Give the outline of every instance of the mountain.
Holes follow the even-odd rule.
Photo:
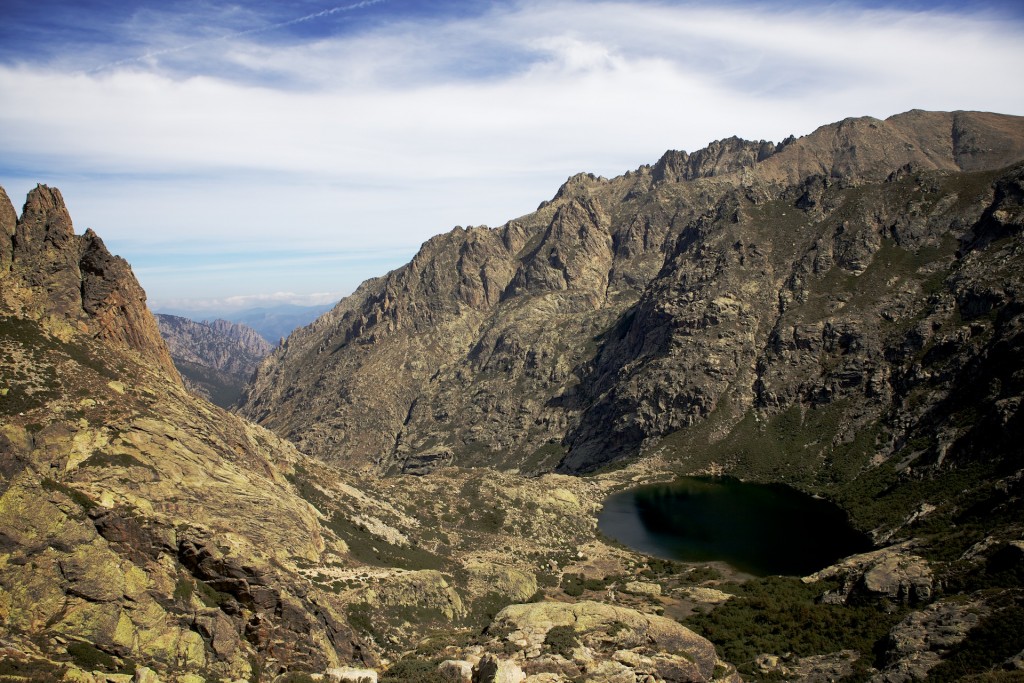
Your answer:
[[[168,347],[175,365],[180,372],[188,388],[219,406],[229,408],[237,401],[243,388],[261,361],[273,348],[257,331],[247,326],[223,320],[197,322],[186,318],[164,314],[155,315],[160,332]]]
[[[745,475],[796,478],[821,485],[836,478],[847,480],[872,458],[888,460],[921,435],[925,412],[934,423],[959,410],[946,398],[995,354],[1015,339],[1013,252],[1021,160],[1024,156],[1024,118],[981,113],[913,111],[887,119],[851,118],[778,144],[727,138],[694,153],[668,152],[654,164],[610,180],[583,174],[571,178],[535,212],[496,228],[460,228],[428,240],[408,265],[366,283],[313,324],[292,334],[256,375],[240,412],[325,460],[387,472],[419,469],[422,463],[441,462],[540,471],[582,472],[665,447],[698,467],[724,463]],[[767,429],[800,431],[807,443],[766,460],[725,445],[685,452],[672,443],[733,444]],[[937,460],[965,433],[955,429],[934,438],[927,457]],[[1018,393],[1006,382],[1001,390],[972,398],[1006,406]],[[856,439],[858,447],[841,458],[832,451]]]
[[[276,349],[251,386],[249,410],[314,453],[185,391],[132,272],[90,231],[76,236],[59,191],[41,186],[29,195],[20,218],[0,191],[0,680],[152,682],[353,680],[494,682],[821,680],[1019,680],[1024,648],[1024,472],[1019,455],[1023,382],[1020,302],[1024,228],[1022,119],[991,114],[910,112],[887,120],[851,119],[778,144],[729,139],[694,153],[668,152],[658,163],[613,180],[577,175],[535,213],[496,229],[459,229],[428,241],[410,265],[372,281]],[[749,577],[714,562],[680,563],[642,555],[603,538],[596,517],[610,493],[699,472],[793,485],[839,504],[876,545],[805,577]]]

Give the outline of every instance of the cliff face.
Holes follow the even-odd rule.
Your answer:
[[[62,326],[87,333],[98,339],[135,352],[176,379],[178,374],[145,301],[145,295],[126,261],[110,254],[100,238],[90,229],[80,236],[75,234],[72,222],[59,190],[40,185],[29,193],[21,215],[18,219],[6,193],[0,194],[0,280],[3,284],[0,305],[13,313],[41,321],[57,334]]]
[[[1012,339],[1015,322],[998,317],[1013,294],[983,295],[974,290],[1016,288],[1015,279],[996,283],[994,260],[1017,258],[991,245],[1019,234],[1018,168],[1007,167],[1024,157],[1024,119],[993,114],[911,112],[887,119],[849,119],[779,144],[728,139],[694,153],[668,152],[656,163],[612,180],[576,175],[534,213],[497,228],[460,228],[427,241],[411,263],[362,287],[315,323],[293,334],[261,368],[240,411],[324,459],[392,471],[418,471],[423,463],[444,462],[537,470],[581,471],[662,445],[660,440],[707,423],[715,440],[743,424],[796,410],[804,421],[831,411],[821,447],[806,457],[811,478],[832,467],[821,453],[885,418],[884,458],[911,437],[903,404],[926,390],[931,398],[950,391],[960,379],[945,375],[939,386],[924,354],[941,339],[979,327],[959,350],[960,364]],[[975,322],[974,305],[981,305],[988,322]]]
[[[274,348],[252,328],[224,320],[196,322],[187,318],[164,314],[155,314],[159,330],[168,347],[173,360],[190,390],[226,409],[235,403],[262,359]]]

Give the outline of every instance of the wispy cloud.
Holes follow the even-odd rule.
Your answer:
[[[295,18],[249,29],[232,31],[218,36],[196,40],[173,46],[149,51],[140,55],[119,59],[87,69],[85,73],[94,74],[121,66],[137,63],[151,62],[159,58],[195,50],[199,48],[244,38],[248,38],[323,18],[336,14],[358,10],[382,3],[386,0],[365,0],[353,4],[337,6]]]
[[[694,150],[727,135],[778,140],[851,115],[887,116],[910,108],[991,110],[1024,115],[1024,90],[1006,85],[1014,65],[1024,63],[1024,25],[1018,16],[997,13],[863,9],[854,4],[816,5],[812,12],[763,4],[533,1],[490,4],[475,13],[435,16],[393,14],[386,22],[378,13],[400,3],[354,3],[289,17],[258,15],[259,7],[231,5],[217,11],[245,11],[197,34],[194,18],[152,8],[124,27],[144,48],[126,57],[123,45],[89,52],[103,67],[90,73],[66,69],[69,57],[0,64],[0,181],[13,197],[40,181],[60,185],[78,225],[92,227],[131,261],[140,256],[140,276],[154,298],[169,298],[185,286],[162,276],[145,243],[211,245],[227,240],[264,245],[281,243],[328,252],[414,245],[457,224],[497,224],[531,210],[573,172],[588,171],[611,176],[653,161],[667,148]],[[191,278],[226,293],[239,292],[239,262],[225,261],[220,279],[214,266]],[[270,290],[297,291],[294,267],[261,263],[259,281]],[[291,29],[315,27],[340,17],[350,19],[345,31],[275,38]],[[338,264],[316,275],[348,281],[361,270],[354,264]],[[344,288],[303,278],[306,291]],[[372,24],[358,21],[376,11]]]

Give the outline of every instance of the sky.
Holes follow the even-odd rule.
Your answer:
[[[18,208],[37,182],[60,188],[79,232],[92,227],[113,252],[128,259],[156,311],[224,310],[281,303],[318,304],[340,299],[364,280],[405,264],[427,238],[459,226],[501,224],[533,210],[575,172],[613,177],[655,161],[669,148],[693,151],[728,136],[777,141],[850,116],[888,117],[909,109],[993,111],[1024,116],[1024,3],[851,0],[847,2],[668,2],[368,0],[362,2],[237,0],[0,0],[0,181]]]

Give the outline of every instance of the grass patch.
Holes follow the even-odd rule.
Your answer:
[[[362,563],[378,566],[395,567],[412,570],[419,569],[444,569],[446,565],[445,559],[413,545],[405,546],[395,545],[373,535],[350,520],[339,512],[334,512],[325,525],[348,545],[350,557]]]
[[[117,467],[128,469],[135,467],[144,468],[156,473],[156,469],[151,465],[144,463],[128,453],[110,453],[97,450],[91,456],[81,463],[81,467],[94,467],[98,468]]]
[[[86,671],[101,670],[107,672],[123,674],[135,674],[135,664],[129,660],[121,662],[111,655],[86,642],[75,642],[67,645],[67,652],[77,666]]]
[[[45,661],[33,661],[5,658],[0,661],[0,680],[19,681],[30,681],[34,683],[58,683],[64,680],[63,669],[52,663]]]
[[[196,581],[195,586],[195,592],[203,603],[208,607],[219,609],[234,599],[230,594],[223,592],[217,590],[203,581]]]
[[[195,590],[195,587],[192,581],[184,578],[179,578],[176,583],[173,595],[174,600],[184,605],[188,605],[190,603]]]

